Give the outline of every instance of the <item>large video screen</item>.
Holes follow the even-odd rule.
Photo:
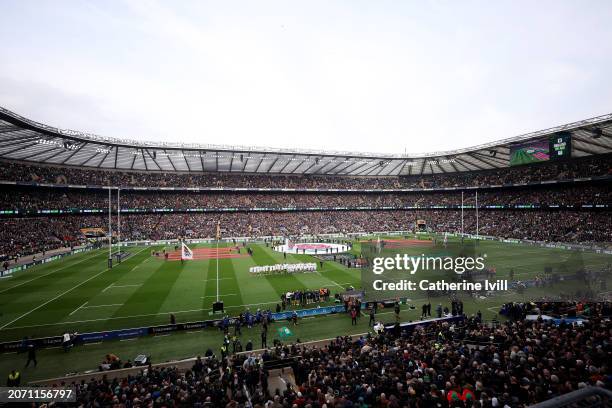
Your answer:
[[[571,157],[571,134],[568,132],[561,132],[544,139],[539,139],[510,146],[510,166],[527,164],[551,160],[559,160]]]
[[[567,158],[571,157],[571,134],[567,132],[562,132],[564,133],[559,133],[550,137],[550,142],[549,147],[551,160],[555,160]]]
[[[538,162],[546,161],[550,159],[550,151],[549,140],[544,139],[526,142],[522,144],[518,144],[510,147],[510,164],[511,166],[528,164]]]

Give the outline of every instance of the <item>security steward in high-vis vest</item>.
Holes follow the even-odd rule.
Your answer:
[[[20,385],[21,378],[21,374],[17,371],[13,369],[9,375],[8,376],[6,385],[8,386],[6,387],[16,387]]]

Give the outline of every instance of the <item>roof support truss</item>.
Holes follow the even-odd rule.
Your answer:
[[[167,159],[171,165],[174,171],[176,171],[176,168],[172,160],[170,155],[168,154],[166,150],[164,150],[164,154],[166,155]]]
[[[294,155],[289,159],[287,159],[287,163],[282,167],[278,173],[283,173],[283,172],[287,166],[288,166],[291,161],[292,160],[290,159],[295,158],[295,155]]]
[[[64,164],[69,160],[77,153],[86,145],[86,143],[82,143],[77,149],[73,150],[73,152],[64,159],[61,163],[62,164]]]
[[[266,171],[266,173],[270,173],[271,170],[274,166],[278,160],[279,159],[278,156],[272,161],[272,163],[268,168]]]
[[[255,173],[258,173],[260,167],[265,159],[266,155],[265,153],[261,158],[255,170]]]
[[[160,171],[162,170],[161,166],[159,164],[156,159],[151,153],[148,149],[145,149],[145,150],[150,158]],[[146,165],[146,161],[145,159],[145,163]]]

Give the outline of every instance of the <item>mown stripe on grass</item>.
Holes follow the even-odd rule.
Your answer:
[[[54,298],[101,271],[107,267],[105,254],[101,253],[82,262],[70,263],[68,268],[63,269],[54,274],[42,277],[32,282],[21,286],[11,291],[4,293],[0,297],[0,306],[3,313],[0,322],[0,328],[8,327],[13,321],[17,321],[26,316],[32,313],[33,309],[37,308],[43,303],[49,302]],[[62,264],[56,264],[57,267]]]
[[[258,276],[254,276],[249,271],[250,267],[257,265],[252,257],[248,257],[246,258],[236,258],[232,260],[237,283],[239,287],[243,301],[243,304],[256,304],[264,302],[267,303],[271,300],[276,300],[280,298],[276,291],[264,277]]]
[[[279,297],[283,293],[306,289],[306,286],[292,274],[270,274],[265,276],[265,278],[274,289]],[[252,247],[254,252],[253,259],[257,265],[272,265],[282,262],[270,253],[272,250],[261,245],[257,245]],[[282,256],[280,252],[278,256]]]
[[[42,323],[50,321],[59,321],[68,316],[79,306],[104,289],[110,281],[116,279],[122,268],[128,268],[135,265],[141,261],[137,255],[133,255],[123,263],[112,270],[105,268],[70,287],[55,296],[31,309],[18,318],[3,326],[3,328],[11,325],[18,321],[22,324],[27,324]]]
[[[157,258],[149,254],[156,247],[152,247],[143,250],[148,253],[144,255],[144,260],[129,270],[129,272],[124,274],[118,279],[107,286],[97,295],[90,299],[90,304],[123,304],[126,300],[136,288],[141,286],[144,279],[148,276],[153,268],[148,268],[149,265],[156,263]],[[105,312],[110,314],[110,311]]]
[[[125,302],[123,306],[116,310],[112,317],[149,313],[158,311],[170,292],[174,284],[179,277],[183,266],[181,262],[168,261],[156,264],[150,266],[154,271],[131,295]]]
[[[217,262],[218,264],[219,278],[225,278],[219,281],[219,294],[230,293],[238,293],[234,296],[225,298],[220,298],[224,303],[225,307],[242,304],[243,302],[232,259],[227,259],[213,259],[209,260],[204,292],[202,295],[202,308],[207,309],[212,309],[212,304],[216,301],[217,289]]]
[[[357,268],[353,268],[349,269],[337,263],[332,261],[328,261],[323,263],[323,268],[320,272],[322,276],[327,278],[342,285],[349,283],[356,287],[360,286],[361,278],[361,270]]]
[[[64,259],[65,262],[52,261],[47,263],[29,268],[26,271],[16,272],[11,275],[12,278],[8,287],[0,289],[0,294],[4,293],[48,275],[56,273],[59,271],[94,258],[101,255],[100,250],[94,250],[94,251],[79,253],[81,254],[72,255]],[[57,265],[61,265],[59,269]],[[68,262],[71,260],[75,262]]]
[[[54,301],[45,306],[45,319],[42,321],[55,320],[59,322],[75,317],[70,315],[75,309],[78,306],[84,302],[88,302],[100,294],[108,285],[118,281],[126,273],[128,273],[144,261],[147,257],[147,253],[145,248],[131,248],[127,250],[133,254],[119,264],[115,263],[112,269],[105,268],[89,280],[84,282],[77,287],[73,288],[63,296],[59,297]]]
[[[337,290],[350,284],[356,287],[360,287],[361,275],[359,269],[350,269],[334,261],[324,261],[321,269],[320,260],[314,256],[301,254],[288,254],[287,259],[290,262],[313,262],[317,263],[319,279],[326,283],[322,286],[328,287],[333,290]],[[301,274],[296,277],[302,281],[306,287],[314,288],[308,282],[314,279],[307,274]]]
[[[208,267],[208,260],[184,260],[183,267],[178,277],[160,309],[165,311],[170,310],[187,310],[196,309],[201,307],[201,298],[204,293],[204,284],[203,279],[205,278]]]

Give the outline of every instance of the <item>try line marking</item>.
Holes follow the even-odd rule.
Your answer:
[[[109,269],[107,266],[107,268],[85,280],[79,283],[73,287],[65,291],[43,303],[2,326],[0,330],[4,329],[8,326],[17,321],[48,304],[70,292],[97,277],[103,273],[108,271]],[[134,256],[147,249],[146,247],[141,250],[131,255]],[[78,310],[77,309],[71,313],[71,314]]]

